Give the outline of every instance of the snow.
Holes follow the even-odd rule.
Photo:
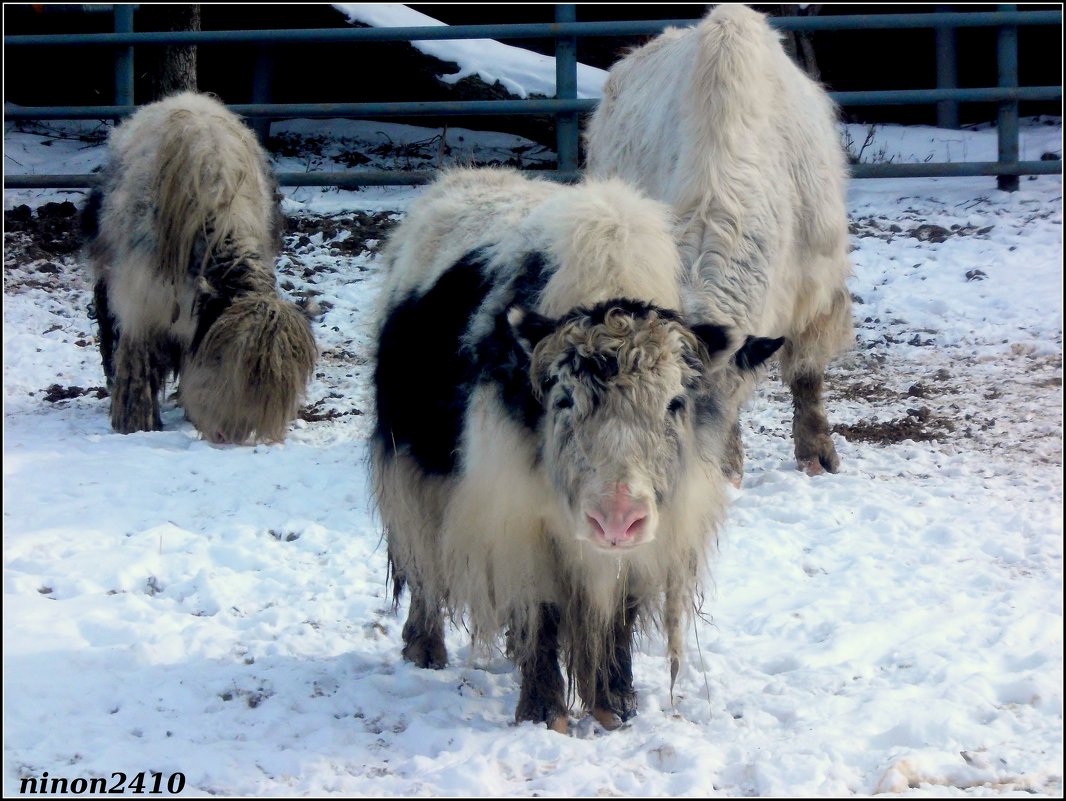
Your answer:
[[[460,64],[459,72],[437,76],[447,83],[455,83],[471,75],[476,75],[490,85],[499,81],[510,93],[525,98],[531,93],[551,97],[555,96],[555,58],[489,40],[429,40],[410,42],[419,50],[444,61]],[[438,20],[399,4],[373,3],[369,4],[332,4],[354,22],[359,22],[375,27],[416,27],[445,25]],[[577,70],[577,98],[599,98],[607,73],[603,70],[579,63]]]
[[[665,645],[656,634],[638,641],[634,667],[641,713],[621,729],[608,733],[575,707],[568,736],[513,720],[519,679],[504,655],[474,652],[461,628],[448,629],[449,665],[441,671],[417,670],[399,657],[406,598],[394,609],[387,581],[385,549],[368,490],[370,315],[381,280],[373,250],[349,248],[360,214],[400,214],[420,188],[288,188],[283,209],[318,232],[289,236],[278,268],[285,293],[321,304],[313,329],[322,355],[307,400],[308,415],[280,446],[218,447],[202,441],[172,402],[164,408],[164,431],[121,436],[110,431],[93,321],[87,316],[92,284],[77,256],[41,258],[4,244],[4,795],[17,795],[23,779],[135,776],[185,777],[185,795],[565,796],[1059,796],[1063,795],[1062,376],[1062,177],[1023,177],[1017,193],[999,192],[993,178],[865,180],[850,185],[857,346],[829,368],[827,405],[843,469],[814,479],[794,469],[789,395],[771,378],[744,411],[746,465],[705,584],[704,614],[686,635],[687,659],[671,696]],[[366,169],[422,169],[454,163],[550,163],[554,154],[512,135],[383,123],[291,120],[272,127],[290,146],[274,158],[277,170],[346,170],[357,153]],[[86,173],[101,163],[103,126],[87,123],[5,127],[5,172]],[[995,159],[995,130],[877,126],[863,158],[898,161]],[[1023,124],[1022,159],[1061,152],[1061,120],[1043,118]],[[551,95],[478,42],[486,73],[464,54],[463,69]],[[398,5],[360,5],[347,13],[372,25],[426,24]],[[5,190],[4,209],[82,198],[81,191]],[[848,125],[841,136],[859,150],[868,128]],[[83,390],[57,401],[51,387]]]

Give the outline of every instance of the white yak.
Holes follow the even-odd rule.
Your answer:
[[[824,371],[831,358],[853,342],[850,294],[845,284],[850,272],[845,204],[846,162],[836,124],[836,109],[825,91],[791,62],[764,16],[742,5],[720,5],[693,29],[669,29],[611,67],[602,99],[585,132],[588,171],[592,176],[618,176],[673,207],[678,217],[676,235],[686,272],[686,310],[692,315],[761,336],[786,338],[779,354],[782,380],[790,387],[794,402],[793,439],[798,466],[812,474],[840,467],[822,400]],[[743,467],[739,426],[734,433],[728,472],[738,484]],[[739,404],[745,400],[753,381],[736,396]]]

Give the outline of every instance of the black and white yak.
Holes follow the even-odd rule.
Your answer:
[[[779,355],[782,379],[790,387],[794,402],[793,437],[798,466],[812,475],[840,467],[823,404],[823,378],[830,359],[853,342],[850,294],[845,284],[850,272],[845,201],[846,161],[836,123],[837,112],[826,92],[792,63],[763,15],[741,5],[721,5],[693,29],[670,29],[612,66],[601,101],[585,132],[588,171],[594,176],[618,176],[672,206],[679,219],[676,235],[692,295],[685,308],[698,317],[768,336],[786,337]],[[729,471],[738,483],[743,468],[739,426],[730,445]],[[753,386],[753,380],[739,394],[741,404]]]
[[[179,400],[189,420],[210,441],[242,443],[248,440],[282,441],[309,381],[317,354],[309,323],[299,307],[278,297],[274,265],[281,241],[282,223],[275,184],[265,154],[250,129],[213,97],[185,92],[146,106],[112,132],[100,185],[92,194],[82,216],[95,283],[94,300],[104,370],[111,395],[110,417],[113,430],[123,433],[161,429],[160,396],[169,375],[180,375]]]
[[[512,170],[454,170],[414,202],[382,252],[387,276],[381,296],[374,386],[377,418],[371,451],[375,496],[386,534],[397,602],[406,584],[412,596],[403,634],[403,658],[421,667],[439,668],[447,664],[442,610],[462,616],[478,642],[491,642],[504,631],[523,678],[516,721],[538,721],[565,732],[569,705],[559,660],[568,665],[570,685],[602,724],[611,729],[636,712],[630,644],[635,625],[655,623],[666,632],[673,678],[679,668],[681,619],[693,609],[698,577],[727,503],[721,459],[734,414],[725,402],[737,374],[758,366],[782,342],[743,336],[738,330],[681,314],[680,257],[672,236],[669,209],[615,179],[568,187],[524,178]]]

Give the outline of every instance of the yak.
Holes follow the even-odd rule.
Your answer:
[[[672,236],[671,211],[615,178],[563,186],[505,169],[461,169],[448,172],[413,203],[382,249],[385,276],[377,317],[371,471],[377,508],[385,530],[395,600],[409,587],[412,598],[403,631],[403,658],[423,668],[445,666],[444,615],[461,616],[479,643],[505,638],[523,679],[515,717],[566,732],[573,689],[602,725],[613,729],[637,712],[630,647],[636,626],[655,624],[666,632],[672,678],[678,673],[681,620],[692,611],[704,562],[723,517],[727,497],[721,461],[735,413],[729,402],[736,378],[756,368],[782,343],[681,313],[681,257]],[[569,668],[565,685],[560,660]]]
[[[671,29],[626,56],[610,68],[602,99],[584,132],[588,172],[596,177],[620,177],[673,208],[678,218],[675,233],[685,267],[686,309],[702,318],[786,341],[779,353],[782,380],[790,387],[794,405],[793,436],[797,465],[812,475],[840,468],[823,403],[824,372],[830,360],[854,341],[850,294],[845,284],[850,272],[845,194],[847,168],[833,103],[824,90],[792,63],[763,15],[743,5],[718,5],[693,29]],[[743,470],[739,423],[731,436],[727,469],[737,485]],[[742,404],[754,386],[755,373],[740,389],[736,402]]]
[[[317,351],[308,320],[297,306],[278,297],[274,265],[281,241],[282,221],[275,184],[264,152],[243,122],[211,96],[186,91],[143,107],[110,134],[105,166],[81,216],[94,280],[94,306],[103,366],[110,394],[110,423],[120,433],[161,430],[160,397],[168,377],[179,376],[178,399],[191,423],[212,442],[277,441],[283,439],[312,374]]]

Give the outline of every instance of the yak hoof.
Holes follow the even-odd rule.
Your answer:
[[[837,473],[839,469],[840,459],[833,451],[831,454],[813,457],[797,459],[797,469],[801,470],[809,476],[816,476],[821,475],[826,472],[833,473]]]
[[[596,707],[591,710],[591,714],[595,719],[605,730],[612,731],[618,729],[624,722],[621,716],[611,710],[600,707]]]
[[[561,734],[567,734],[569,721],[567,714],[563,713],[555,717],[549,721],[547,721],[547,726],[549,729]]]
[[[421,668],[439,670],[444,668],[447,664],[447,652],[443,643],[419,638],[413,640],[405,645],[402,651],[403,659]]]
[[[730,483],[734,488],[739,490],[741,488],[742,480],[742,476],[738,474],[731,474],[727,476]]]
[[[811,476],[819,475],[824,472],[837,473],[840,466],[840,459],[831,440],[828,436],[813,437],[802,443],[804,447],[796,447],[796,456],[798,468]]]
[[[111,418],[112,428],[115,432],[123,435],[141,432],[162,430],[162,423],[158,414],[149,412],[141,414],[130,414],[124,415],[112,414]]]
[[[548,728],[560,733],[566,733],[568,729],[568,711],[561,697],[538,698],[533,696],[524,686],[515,713],[515,722],[519,724],[526,721],[545,723]]]

